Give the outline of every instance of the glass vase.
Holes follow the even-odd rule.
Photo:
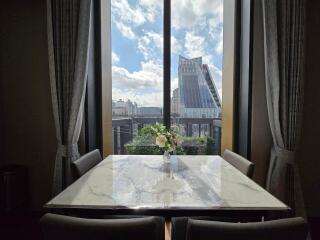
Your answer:
[[[163,158],[166,163],[169,163],[170,161],[171,156],[169,151],[164,151]]]

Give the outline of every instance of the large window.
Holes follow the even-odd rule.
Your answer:
[[[171,87],[172,91],[171,104],[171,115],[173,119],[173,124],[177,125],[181,134],[186,137],[182,144],[187,154],[217,154],[220,152],[221,124],[221,89],[222,73],[223,15],[223,0],[218,0],[198,1],[187,0],[183,1],[179,0],[171,0],[173,10],[171,14]]]
[[[148,128],[156,123],[176,125],[183,139],[180,148],[179,154],[218,154],[220,150],[221,126],[221,86],[222,70],[223,0],[130,0],[111,0],[112,78],[112,126],[113,154],[161,154],[148,132]]]

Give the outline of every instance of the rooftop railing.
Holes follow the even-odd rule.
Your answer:
[[[125,149],[124,145],[132,141],[134,137],[138,135],[138,131],[145,126],[163,122],[162,117],[125,117],[117,116],[112,121],[113,147],[113,154],[125,154]],[[220,154],[221,140],[221,118],[185,118],[175,117],[171,119],[171,123],[177,125],[180,130],[182,135],[190,137],[193,136],[204,136],[211,137],[214,141],[214,146],[212,154]]]

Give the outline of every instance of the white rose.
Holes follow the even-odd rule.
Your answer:
[[[167,139],[164,135],[160,135],[156,137],[156,143],[159,147],[163,148],[161,147],[165,147],[165,143],[167,142]]]

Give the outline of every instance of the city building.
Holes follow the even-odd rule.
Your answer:
[[[139,107],[138,110],[138,116],[150,116],[148,117],[152,116],[156,117],[157,116],[162,116],[162,109],[159,107]]]
[[[129,116],[136,116],[138,112],[138,108],[137,104],[138,103],[132,102],[129,100],[128,99],[126,103],[126,107],[128,115]]]
[[[219,118],[221,111],[221,102],[213,79],[211,75],[207,64],[202,64],[202,57],[192,59],[188,59],[182,56],[179,56],[178,76],[179,94],[179,104],[178,108],[180,117],[195,118]]]
[[[177,88],[173,90],[173,94],[171,100],[171,113],[176,116],[179,116],[179,88]]]
[[[119,101],[113,101],[112,104],[112,110],[113,116],[136,116],[138,113],[138,108],[137,103],[130,101],[131,100],[124,101],[121,99],[117,100]]]

